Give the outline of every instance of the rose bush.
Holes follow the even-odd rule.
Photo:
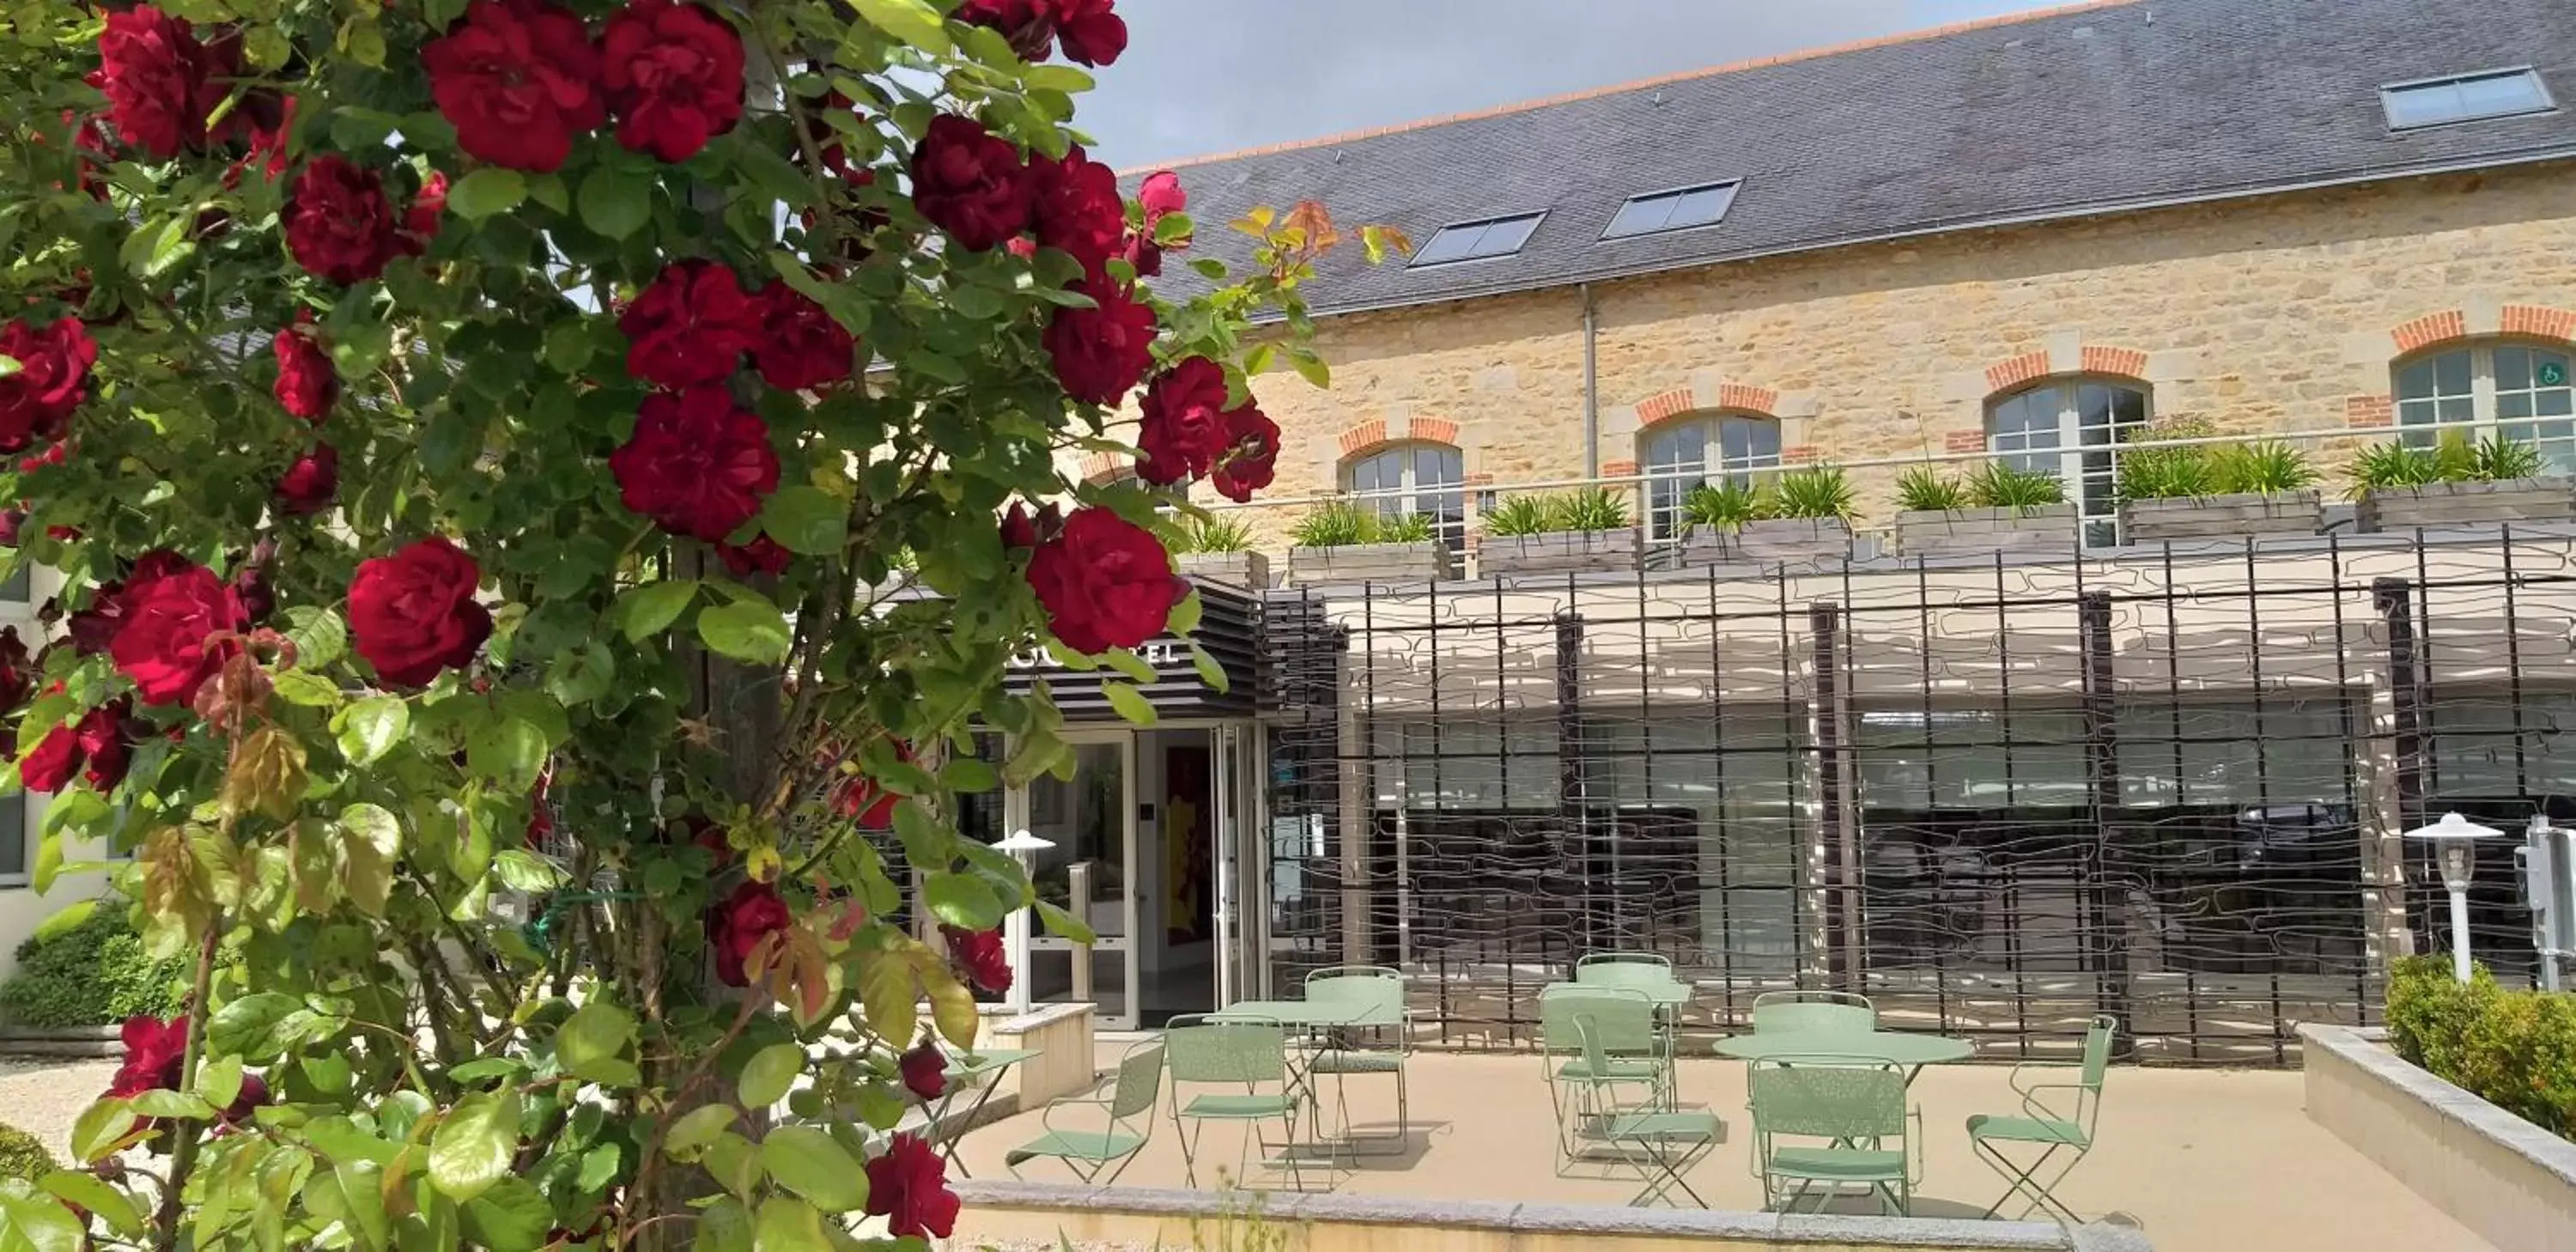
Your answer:
[[[60,583],[43,640],[0,635],[0,713],[15,723],[14,781],[57,793],[27,858],[38,889],[74,872],[114,882],[55,923],[123,908],[154,955],[191,970],[183,1013],[128,1022],[126,1063],[72,1132],[73,1168],[0,1186],[0,1245],[46,1249],[824,1249],[948,1234],[959,1210],[935,1144],[892,1132],[908,1107],[949,1089],[941,1049],[976,1045],[977,998],[1013,985],[1000,924],[1022,907],[1076,936],[1009,858],[959,829],[962,796],[1070,774],[1074,758],[1046,684],[1004,686],[1010,658],[1047,646],[1143,677],[1138,647],[1197,620],[1165,544],[1198,509],[1184,490],[1084,483],[1085,454],[1136,448],[1237,499],[1265,481],[1278,441],[1247,388],[1279,359],[1320,383],[1299,291],[1334,231],[1317,208],[1247,216],[1236,259],[1145,282],[1193,233],[1176,178],[1121,182],[1073,145],[1074,67],[1117,61],[1127,36],[1110,0],[759,0],[183,0],[105,5],[0,0],[0,213],[12,245],[0,266],[0,577],[31,563]],[[1144,380],[1180,377],[1141,424],[1121,408]]]

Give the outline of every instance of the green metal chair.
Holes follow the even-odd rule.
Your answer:
[[[1405,1001],[1405,981],[1400,971],[1384,967],[1353,966],[1322,969],[1309,974],[1304,984],[1305,998],[1313,1002],[1344,1002],[1366,1007],[1372,1020],[1389,1024],[1331,1030],[1324,1047],[1311,1057],[1306,1070],[1311,1077],[1335,1077],[1335,1102],[1344,1140],[1354,1155],[1385,1155],[1405,1151],[1410,1139],[1409,1098],[1406,1070],[1410,1042],[1409,1013]],[[1392,1135],[1351,1135],[1346,1080],[1353,1075],[1392,1075],[1396,1087],[1397,1127]],[[1379,1032],[1394,1031],[1393,1048],[1362,1048],[1355,1042],[1359,1031]],[[1391,1144],[1363,1151],[1357,1144]]]
[[[1578,959],[1573,980],[1583,986],[1642,987],[1671,985],[1678,982],[1669,959],[1653,953],[1612,952],[1591,954]]]
[[[1753,1168],[1764,1189],[1765,1207],[1789,1212],[1818,1183],[1828,1184],[1817,1203],[1818,1211],[1844,1184],[1865,1184],[1901,1217],[1909,1211],[1912,1185],[1921,1179],[1915,1152],[1921,1124],[1920,1110],[1908,1112],[1904,1071],[1883,1061],[1857,1057],[1799,1056],[1754,1061],[1747,1076],[1754,1139]],[[1908,1135],[1909,1119],[1917,1133]]]
[[[1758,994],[1752,1007],[1752,1024],[1756,1034],[1824,1032],[1868,1033],[1876,1029],[1875,1005],[1865,996],[1846,992],[1814,990],[1790,990]]]
[[[1651,1104],[1623,1107],[1607,1101],[1608,1085],[1594,1085],[1584,1089],[1585,1106],[1574,1120],[1575,1148],[1567,1166],[1586,1161],[1618,1165],[1636,1176],[1643,1187],[1629,1204],[1641,1207],[1660,1201],[1674,1204],[1672,1193],[1677,1190],[1703,1209],[1708,1205],[1687,1183],[1687,1172],[1724,1141],[1724,1121],[1706,1108],[1680,1108],[1666,1093]],[[1608,1072],[1618,1063],[1604,1051],[1605,1036],[1593,1015],[1581,1014],[1573,1021],[1586,1068],[1593,1072]]]
[[[2080,1064],[2025,1063],[2014,1068],[2008,1080],[2023,1102],[2019,1115],[1974,1115],[1965,1123],[1975,1154],[2009,1182],[2009,1189],[1984,1215],[1991,1218],[2016,1196],[2028,1201],[2017,1217],[2042,1209],[2071,1226],[2082,1220],[2052,1193],[2093,1146],[2107,1064],[2117,1028],[2116,1019],[2104,1014],[2091,1020]],[[2025,1163],[2016,1162],[2002,1145],[2018,1145],[2011,1152],[2039,1151]]]
[[[1260,1130],[1263,1123],[1276,1118],[1284,1128],[1279,1155],[1302,1190],[1302,1170],[1296,1154],[1295,1125],[1303,1100],[1293,1084],[1287,1060],[1284,1030],[1275,1023],[1211,1020],[1203,1014],[1174,1017],[1162,1037],[1172,1081],[1172,1112],[1183,1151],[1188,1184],[1197,1187],[1195,1168],[1198,1145],[1209,1121],[1245,1123],[1245,1138],[1235,1177],[1248,1178],[1252,1149],[1257,1142],[1266,1154],[1272,1146]],[[1215,1086],[1225,1091],[1189,1096],[1186,1085]]]
[[[1058,1099],[1042,1113],[1043,1136],[1005,1154],[1005,1164],[1017,1178],[1021,1164],[1042,1158],[1062,1161],[1083,1183],[1113,1183],[1150,1138],[1164,1068],[1165,1050],[1161,1042],[1147,1041],[1132,1045],[1123,1055],[1108,1097]],[[1105,1116],[1099,1130],[1058,1128],[1057,1115],[1072,1109],[1100,1109]]]
[[[1671,1089],[1669,1035],[1657,1027],[1652,1000],[1636,989],[1559,984],[1545,989],[1540,996],[1540,1052],[1558,1130],[1557,1154],[1560,1177],[1583,1152],[1583,1124],[1617,1108],[1650,1106],[1663,1101]],[[1643,1088],[1648,1097],[1642,1101],[1622,1101],[1618,1092],[1630,1087]]]

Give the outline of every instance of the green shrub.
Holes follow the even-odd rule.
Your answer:
[[[1740,529],[1745,523],[1773,516],[1774,503],[1766,491],[1756,484],[1729,479],[1718,483],[1702,483],[1692,488],[1681,501],[1681,511],[1686,524],[1731,531]]]
[[[2287,444],[2270,439],[2248,444],[2231,445],[2211,450],[2207,458],[2220,493],[2276,495],[2305,488],[2316,482],[2317,474],[2303,452]]]
[[[1609,531],[1627,527],[1631,523],[1624,495],[1608,488],[1591,488],[1557,495],[1515,496],[1485,512],[1483,519],[1487,534],[1506,537],[1556,533]]]
[[[1378,527],[1378,516],[1375,508],[1355,501],[1327,501],[1298,522],[1292,533],[1293,542],[1299,546],[1318,548],[1349,546],[1372,542]]]
[[[1494,508],[1483,512],[1483,522],[1486,533],[1493,536],[1510,537],[1533,535],[1551,530],[1549,500],[1538,496],[1514,496],[1499,502]]]
[[[2420,486],[2441,481],[2441,467],[2430,449],[2389,442],[2367,448],[2357,455],[2352,468],[2355,496],[2366,490]]]
[[[2116,486],[2121,499],[2187,498],[2226,494],[2274,495],[2306,488],[2318,477],[2305,452],[2281,441],[2265,440],[2247,444],[2144,448],[2121,451]],[[2218,434],[2213,424],[2198,418],[2178,418],[2131,430],[2127,439],[2152,441],[2206,438]]]
[[[2546,472],[2546,463],[2538,449],[2529,443],[2496,435],[2473,443],[2463,431],[2445,431],[2432,449],[2392,442],[2367,448],[2357,455],[2350,470],[2354,497],[2371,489],[2417,487],[2435,483],[2502,481],[2538,476]]]
[[[1970,503],[1979,508],[2028,510],[2064,502],[2064,486],[2054,474],[2014,466],[1999,460],[1983,462],[1965,484]]]
[[[37,1136],[0,1122],[0,1178],[16,1179],[34,1183],[61,1167]]]
[[[1376,523],[1374,537],[1362,542],[1401,543],[1417,543],[1433,541],[1438,536],[1433,518],[1426,514],[1415,513],[1393,518],[1379,519]]]
[[[1186,521],[1182,526],[1176,554],[1228,554],[1249,551],[1253,545],[1251,533],[1247,525],[1235,518],[1224,516],[1212,516],[1201,520]]]
[[[1956,479],[1939,474],[1929,466],[1917,466],[1901,475],[1896,486],[1899,508],[1908,511],[1952,511],[1966,507],[1967,494]]]
[[[2485,481],[2505,481],[2538,476],[2544,471],[2545,461],[2537,448],[2528,442],[2504,438],[2499,432],[2480,442],[2475,449],[2472,472],[2475,478]]]
[[[183,996],[187,970],[182,962],[149,960],[122,909],[109,902],[76,927],[55,935],[40,934],[19,945],[16,970],[0,988],[0,1018],[18,1026],[46,1028],[110,1025],[140,1013],[166,1017],[175,1012]]]
[[[2419,956],[2399,960],[2391,972],[2387,1016],[2391,1046],[2401,1057],[2552,1133],[2576,1140],[2576,994],[2503,990],[2482,965],[2474,968],[2471,982],[2463,986],[2452,977],[2448,956]]]
[[[1778,515],[1782,517],[1820,519],[1832,518],[1849,519],[1854,513],[1854,496],[1841,466],[1819,465],[1782,473],[1775,481],[1774,494]]]

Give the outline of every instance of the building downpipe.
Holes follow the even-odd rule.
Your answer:
[[[1584,417],[1583,421],[1584,475],[1587,479],[1598,478],[1600,473],[1597,353],[1597,310],[1590,283],[1579,284],[1582,305]]]

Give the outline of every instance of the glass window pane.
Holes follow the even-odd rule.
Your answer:
[[[1691,191],[1680,196],[1668,225],[1673,228],[1707,225],[1720,221],[1726,214],[1737,191],[1735,183]]]
[[[2576,394],[2565,388],[2543,390],[2536,393],[2536,411],[2539,415],[2552,417],[2567,416],[2576,411]]]
[[[2497,397],[2498,419],[2512,419],[2532,416],[2532,394],[2527,391],[2499,392]]]
[[[1668,195],[1631,199],[1623,205],[1605,232],[1605,237],[1615,238],[1663,230],[1677,199]]]
[[[2454,100],[2462,118],[2493,117],[2548,108],[2548,101],[2536,75],[2527,70],[2510,73],[2466,79],[2454,85]]]
[[[1671,424],[1650,436],[1648,457],[1650,467],[1657,470],[1680,469],[1696,472],[1705,467],[1707,426],[1703,423],[1694,421]]]
[[[2433,364],[2430,360],[2421,360],[2402,367],[2398,375],[2398,394],[2401,399],[2429,399],[2435,394],[2435,380]]]
[[[2456,399],[2446,398],[2437,402],[2438,421],[2445,423],[2463,423],[2473,421],[2475,417],[2472,399],[2464,396]]]
[[[1410,263],[1415,266],[1429,265],[1464,259],[1471,256],[1487,229],[1488,223],[1471,223],[1462,225],[1445,227],[1415,254]]]
[[[31,565],[22,564],[4,580],[0,580],[0,601],[23,603],[31,601]]]
[[[2467,349],[2441,354],[2433,360],[2438,393],[2445,396],[2466,396],[2472,390],[2472,355]]]
[[[2384,91],[2383,100],[2390,126],[2397,129],[2438,124],[2459,119],[2464,114],[2457,85],[2449,83],[2437,83]]]
[[[1541,215],[1534,214],[1523,217],[1499,220],[1490,224],[1468,254],[1472,257],[1488,257],[1510,255],[1519,251],[1538,225]]]
[[[22,795],[0,799],[0,877],[15,877],[27,874],[26,839],[26,798]]]
[[[2497,386],[2501,389],[2526,390],[2531,384],[2531,355],[2528,350],[2517,347],[2498,347],[2493,353]]]

